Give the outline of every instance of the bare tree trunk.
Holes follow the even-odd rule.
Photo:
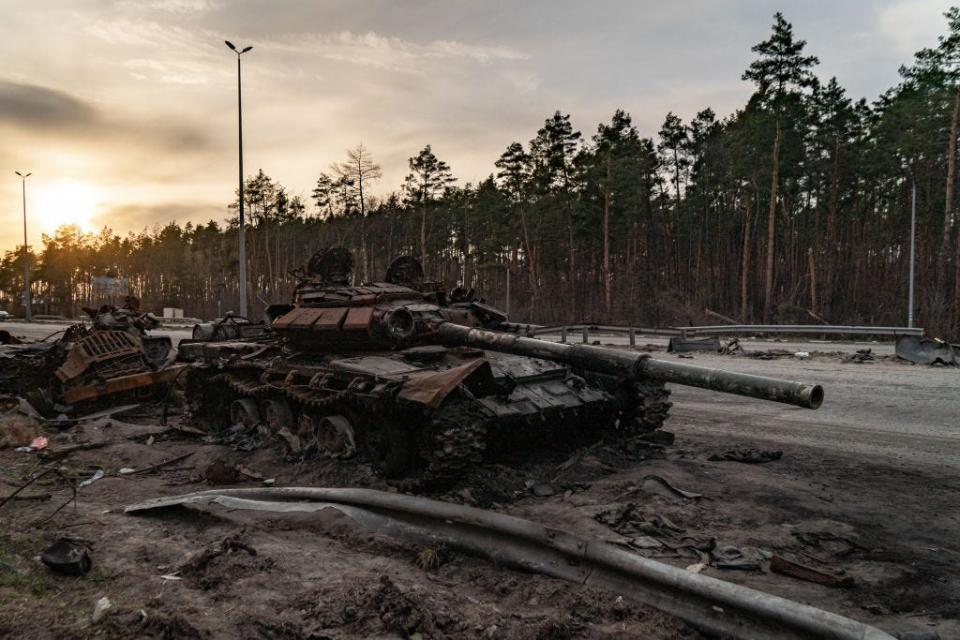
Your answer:
[[[469,259],[469,240],[468,217],[468,207],[464,205],[463,214],[462,254],[463,260],[463,286],[468,289],[470,288],[471,278]]]
[[[575,312],[577,305],[577,289],[575,279],[576,270],[575,263],[575,250],[573,220],[572,209],[567,196],[567,222],[568,238],[569,260],[569,300],[571,312]]]
[[[426,274],[427,267],[427,250],[426,246],[427,238],[427,209],[426,198],[424,200],[421,212],[420,238],[421,264]]]
[[[811,310],[814,314],[818,313],[817,296],[817,278],[816,273],[814,252],[811,246],[808,250],[808,262],[810,278],[810,288]]]
[[[521,206],[520,214],[528,265],[528,277],[530,285],[533,308],[538,308],[539,296],[539,279],[537,262],[537,258],[531,245],[529,230],[526,214]]]
[[[740,317],[744,322],[748,322],[748,286],[750,259],[750,226],[752,197],[747,199],[744,215],[743,238],[741,257],[740,301]]]
[[[960,230],[958,230],[956,244],[955,273],[954,308],[953,319],[954,317],[954,338],[960,339]]]
[[[957,140],[958,118],[960,114],[960,85],[958,85],[955,92],[951,117],[950,136],[948,144],[947,171],[945,193],[944,225],[942,238],[941,265],[945,264],[948,255],[953,219],[953,206],[955,175],[956,145]],[[944,273],[941,268],[940,273]]]
[[[607,181],[604,187],[603,222],[603,267],[606,321],[610,320],[609,316],[611,311],[612,299],[612,274],[610,270],[609,225],[609,217],[610,195],[609,183],[610,179],[610,158],[608,153],[606,161],[606,175]]]
[[[779,158],[781,139],[781,120],[778,114],[776,122],[776,133],[774,142],[772,162],[771,193],[768,214],[767,245],[765,272],[764,320],[769,323],[772,307],[773,281],[773,275],[775,248],[775,230],[779,172]]]
[[[960,116],[960,85],[956,86],[954,97],[953,108],[951,116],[950,137],[948,143],[947,175],[946,182],[944,224],[940,265],[946,266],[953,220],[953,206],[958,120]],[[960,335],[960,236],[958,236],[957,245],[957,260],[955,265],[954,318],[954,324],[957,334]],[[945,278],[945,267],[938,270],[939,278]]]

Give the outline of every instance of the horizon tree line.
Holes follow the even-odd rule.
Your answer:
[[[287,297],[296,283],[290,272],[320,247],[339,243],[355,251],[358,281],[382,278],[389,260],[404,253],[420,257],[430,278],[480,290],[491,303],[504,305],[506,269],[513,275],[511,309],[516,320],[547,323],[578,321],[664,325],[703,322],[711,312],[741,321],[905,325],[911,188],[917,191],[917,322],[935,334],[960,336],[960,232],[955,208],[957,139],[960,114],[960,8],[946,11],[947,32],[900,69],[900,81],[872,102],[851,99],[836,78],[820,79],[815,72],[818,62],[781,13],[775,14],[769,38],[752,47],[755,57],[741,77],[755,88],[745,106],[722,119],[707,106],[686,122],[670,111],[655,137],[642,135],[627,111],[618,109],[591,134],[579,131],[561,110],[551,114],[528,142],[510,141],[486,179],[458,186],[453,170],[428,144],[408,161],[409,173],[398,190],[380,198],[372,193],[383,171],[361,143],[319,175],[307,202],[261,171],[245,180],[244,198],[250,214],[247,242],[252,309]],[[221,223],[170,225],[121,237],[107,229],[94,235],[66,226],[43,238],[42,249],[31,256],[33,292],[47,309],[70,315],[92,300],[91,275],[123,276],[147,307],[179,306],[192,316],[208,317],[237,305],[236,217]],[[22,248],[7,252],[0,262],[0,293],[14,306],[22,286]]]

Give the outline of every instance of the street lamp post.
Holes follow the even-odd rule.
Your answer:
[[[27,239],[27,224],[26,209],[25,186],[26,178],[32,175],[32,173],[21,174],[18,170],[14,173],[21,178],[22,188],[22,196],[23,218],[24,240],[23,254],[24,262],[24,296],[23,301],[25,308],[25,320],[28,322],[32,321],[30,281],[29,276],[29,259]]]
[[[242,317],[247,317],[246,269],[245,240],[244,199],[243,186],[244,179],[243,162],[242,121],[241,63],[241,56],[252,49],[252,46],[247,46],[241,50],[229,41],[224,42],[237,56],[238,117],[239,168],[239,296],[239,310]]]

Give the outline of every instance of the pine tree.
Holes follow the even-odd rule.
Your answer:
[[[531,240],[531,235],[526,208],[528,201],[529,182],[532,171],[531,165],[532,159],[519,142],[512,142],[495,163],[498,170],[497,177],[500,181],[500,185],[507,194],[520,219],[523,240],[524,252],[526,259],[529,284],[535,305],[539,299],[539,274],[537,266],[537,258],[539,251],[539,245],[535,246]]]
[[[775,120],[775,134],[772,148],[770,197],[768,212],[767,249],[764,282],[764,318],[769,321],[772,308],[776,215],[779,181],[781,148],[784,126],[792,124],[789,120],[798,120],[803,92],[812,87],[815,80],[810,69],[820,61],[814,56],[806,56],[802,53],[807,42],[794,39],[792,25],[786,21],[781,12],[774,14],[773,33],[769,39],[756,45],[751,50],[760,55],[743,74],[742,79],[754,82],[757,88],[751,100],[756,106],[771,111]]]
[[[429,205],[455,181],[449,166],[444,162],[439,160],[432,151],[431,145],[427,145],[417,156],[409,158],[408,163],[411,172],[405,179],[404,187],[410,201],[420,207],[421,214],[420,235],[420,253],[422,266],[427,269],[427,218]]]
[[[547,120],[530,144],[531,153],[535,168],[534,180],[544,192],[562,201],[566,219],[568,258],[568,294],[572,312],[578,307],[576,281],[576,249],[574,223],[573,179],[574,175],[573,161],[580,143],[581,133],[572,128],[569,114],[564,115],[558,110]]]

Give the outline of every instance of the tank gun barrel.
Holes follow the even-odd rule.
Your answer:
[[[824,394],[821,386],[680,363],[676,363],[653,359],[647,354],[587,345],[571,345],[464,326],[450,322],[443,322],[436,327],[438,341],[445,344],[463,346],[561,362],[573,367],[598,373],[618,376],[632,380],[653,380],[703,388],[723,392],[759,398],[814,409],[822,404]]]

